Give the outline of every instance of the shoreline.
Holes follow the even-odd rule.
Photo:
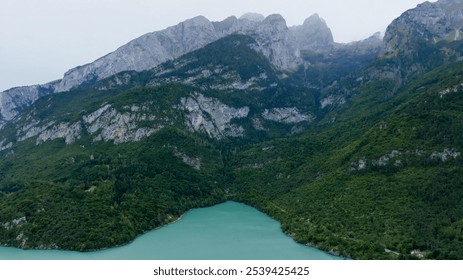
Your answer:
[[[189,209],[170,222],[164,224],[142,232],[136,235],[133,239],[128,242],[122,244],[109,247],[105,247],[97,249],[87,250],[82,251],[76,250],[67,249],[58,247],[54,248],[48,247],[33,247],[25,248],[4,244],[0,244],[0,247],[9,248],[14,248],[19,250],[28,251],[36,250],[51,251],[56,250],[68,252],[81,253],[89,253],[102,251],[106,250],[119,248],[128,245],[132,243],[138,238],[147,233],[164,227],[175,223],[179,221],[187,214],[191,211],[197,209],[207,208],[212,207],[226,202],[230,200],[226,200],[226,201],[211,205],[207,206]]]
[[[88,250],[81,251],[75,250],[65,249],[57,247],[51,247],[49,248],[41,247],[24,248],[2,244],[0,246],[6,248],[13,248],[18,249],[24,251],[31,251],[35,250],[52,251],[56,250],[59,251],[70,252],[79,254],[92,253],[99,252],[112,249],[116,249],[121,247],[126,246],[136,241],[136,239],[145,234],[152,231],[157,230],[166,226],[177,223],[185,217],[185,215],[194,210],[208,208],[216,206],[225,203],[230,202],[242,204],[246,206],[251,207],[279,223],[279,228],[281,232],[295,242],[303,246],[319,250],[325,253],[342,259],[343,260],[349,260],[353,259],[344,256],[332,250],[328,251],[321,248],[313,244],[306,244],[298,241],[294,238],[295,234],[287,231],[283,231],[281,221],[272,216],[265,212],[253,206],[243,202],[231,199],[226,200],[215,204],[202,207],[194,208],[188,210],[178,216],[177,217],[173,216],[171,221],[157,227],[144,231],[137,235],[131,240],[128,242],[114,246],[99,248],[100,249]]]

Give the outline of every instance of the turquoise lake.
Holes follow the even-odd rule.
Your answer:
[[[135,239],[132,243],[119,247],[93,252],[79,252],[55,250],[23,250],[14,248],[0,247],[0,259],[5,260],[96,260],[217,260],[270,260],[274,259],[289,260],[327,260],[342,259],[319,250],[299,244],[283,233],[280,228],[280,224],[268,216],[249,206],[234,202],[227,202],[213,207],[190,210],[178,221],[169,225],[146,233]]]

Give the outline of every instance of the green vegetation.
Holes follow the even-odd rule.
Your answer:
[[[260,55],[248,47],[254,42],[247,36],[231,36],[156,69],[139,73],[127,72],[75,91],[44,97],[1,130],[1,140],[14,142],[13,148],[0,151],[0,243],[27,248],[59,248],[86,251],[125,244],[143,232],[172,222],[188,209],[211,205],[230,199],[247,203],[267,213],[281,222],[284,230],[299,242],[358,259],[409,259],[418,258],[459,259],[463,258],[463,101],[463,67],[461,63],[460,44],[454,42],[420,47],[415,56],[383,57],[372,62],[372,57],[347,56],[330,66],[330,58],[304,54],[313,64],[308,72],[295,74],[285,79]],[[131,106],[145,107],[143,114],[157,116],[138,121],[138,126],[163,128],[138,142],[117,143],[94,140],[94,135],[85,132],[71,145],[60,138],[37,145],[36,137],[16,142],[17,130],[35,119],[58,123],[73,123],[100,108],[106,103],[119,112],[132,114]],[[194,91],[236,108],[247,106],[250,110],[248,117],[231,121],[245,128],[245,137],[215,140],[186,128],[185,112],[176,106]],[[264,74],[268,78],[258,81],[259,89],[218,89],[209,85],[229,82],[226,75],[206,75],[188,86],[165,78],[174,77],[184,80],[198,73],[198,68],[237,73],[242,81]],[[318,118],[314,123],[287,124],[261,119],[263,109],[293,106]],[[333,106],[320,110],[320,99],[340,90],[348,103],[341,108]],[[299,82],[308,79],[324,89],[305,88]],[[112,86],[126,74],[130,81],[119,87]],[[253,119],[259,119],[266,130],[255,130]],[[329,75],[319,76],[325,71],[330,71]]]
[[[75,145],[65,145],[63,141],[56,140],[45,144],[37,152],[7,157],[1,164],[2,182],[0,192],[0,219],[3,223],[24,217],[28,220],[23,226],[0,227],[0,237],[3,242],[10,240],[10,245],[20,246],[24,239],[15,239],[21,233],[27,240],[27,247],[55,247],[77,250],[90,250],[119,245],[129,242],[140,233],[173,221],[189,209],[211,205],[224,201],[225,197],[223,190],[217,187],[220,176],[214,168],[207,166],[212,162],[217,163],[219,156],[218,151],[194,136],[174,130],[167,129],[148,139],[129,145],[97,144],[86,147]],[[184,163],[175,155],[174,147],[181,147],[182,151],[191,155],[199,154],[203,160],[204,172],[197,171]],[[171,147],[165,145],[167,138]]]
[[[281,139],[257,145],[238,153],[231,162],[234,185],[234,198],[262,209],[282,222],[283,228],[300,242],[310,244],[351,257],[365,259],[416,258],[418,250],[427,258],[450,259],[462,259],[463,238],[461,224],[463,220],[463,172],[461,155],[444,160],[432,155],[446,150],[462,151],[463,144],[461,132],[463,128],[462,101],[463,86],[455,87],[461,83],[463,76],[463,67],[458,64],[438,69],[413,82],[394,97],[375,108],[364,106],[366,96],[359,94],[353,101],[353,108],[366,108],[362,111],[355,111],[355,117],[350,110],[340,115],[345,121],[296,138]],[[365,162],[365,169],[358,168],[361,160]],[[453,89],[449,94],[441,95],[448,88]],[[400,254],[388,253],[386,249]]]

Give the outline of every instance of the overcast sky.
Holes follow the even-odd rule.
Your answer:
[[[0,0],[0,91],[16,86],[39,84],[62,78],[64,72],[76,66],[92,62],[131,40],[146,33],[162,29],[198,15],[203,15],[214,21],[220,21],[231,15],[240,16],[247,12],[257,12],[266,16],[275,13],[283,15],[289,26],[302,24],[303,20],[316,12],[325,19],[337,42],[348,42],[363,39],[378,31],[383,32],[392,20],[408,9],[413,8],[424,0],[225,0],[49,0]]]

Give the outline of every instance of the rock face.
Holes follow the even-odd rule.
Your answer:
[[[92,63],[72,69],[66,73],[55,89],[56,92],[61,92],[91,81],[105,78],[120,72],[129,70],[140,71],[150,69],[166,61],[177,58],[182,55],[202,47],[222,37],[235,33],[255,36],[260,45],[260,49],[265,50],[271,60],[278,67],[286,69],[293,65],[283,60],[294,60],[294,52],[290,57],[286,56],[280,60],[276,60],[277,55],[270,57],[269,52],[281,53],[282,46],[289,48],[293,47],[294,39],[286,24],[285,20],[279,15],[271,15],[265,19],[259,14],[247,14],[239,19],[235,17],[230,17],[221,22],[212,22],[202,16],[187,20],[175,26],[170,27],[164,30],[147,34],[136,39]],[[311,28],[318,25],[325,25],[323,31],[329,35],[320,36],[320,30],[305,34],[305,42],[311,42],[306,46],[299,44],[305,48],[311,49],[312,45],[320,46],[332,42],[331,32],[322,19],[310,17],[309,26],[303,29]],[[331,37],[331,41],[325,39]]]
[[[319,14],[315,14],[305,20],[303,25],[290,28],[296,39],[297,44],[299,49],[322,50],[323,50],[328,46],[332,45],[334,41],[331,31],[324,20],[317,15]]]
[[[193,131],[205,133],[211,138],[220,139],[224,138],[225,136],[232,137],[239,137],[244,135],[244,128],[238,125],[230,123],[234,119],[238,119],[247,117],[250,109],[248,107],[236,108],[230,107],[213,98],[206,97],[201,94],[196,93],[187,98],[182,98],[179,108],[186,111],[186,125]]]
[[[463,2],[459,0],[442,0],[434,3],[426,2],[417,6],[415,9],[408,10],[393,22],[387,29],[384,40],[387,53],[394,54],[401,50],[405,50],[410,44],[431,43],[435,43],[443,40],[452,41],[463,39]]]
[[[114,141],[115,144],[119,144],[129,142],[136,142],[146,137],[147,137],[163,128],[163,126],[145,127],[139,127],[138,122],[141,121],[153,121],[157,118],[155,116],[139,113],[137,109],[133,109],[138,107],[133,105],[130,112],[120,112],[108,105],[106,105],[97,111],[89,115],[83,117],[88,132],[93,135],[96,135],[93,140],[94,142],[103,141]]]
[[[443,162],[445,162],[452,158],[455,159],[461,156],[461,153],[457,151],[455,150],[457,149],[446,149],[442,152],[435,151],[431,154],[430,159],[438,159],[442,161]]]
[[[154,123],[150,126],[140,126],[138,122],[152,122],[156,120],[155,116],[142,112],[146,110],[135,105],[123,112],[118,111],[109,104],[105,104],[96,111],[82,117],[79,121],[72,123],[65,122],[57,123],[53,121],[43,124],[39,121],[33,121],[17,130],[17,140],[20,142],[36,137],[36,144],[39,145],[55,139],[64,139],[66,144],[71,144],[82,137],[83,133],[87,133],[93,137],[93,142],[106,141],[111,141],[115,144],[119,144],[129,142],[136,142],[147,137],[163,128],[163,125]]]
[[[13,88],[4,92],[0,93],[0,128],[4,125],[5,121],[11,120],[15,116],[25,107],[29,106],[42,96],[52,93],[54,89],[56,82],[53,82],[42,86],[38,85]]]
[[[316,118],[310,115],[301,114],[297,108],[274,108],[272,109],[267,109],[263,112],[262,117],[267,120],[288,124],[300,123],[301,122],[308,121],[312,121]]]
[[[165,127],[174,125],[167,117],[158,117],[150,113],[151,104],[126,106],[122,109],[116,109],[110,104],[103,104],[99,109],[84,115],[74,122],[58,122],[50,120],[36,120],[33,115],[28,115],[26,124],[18,125],[16,129],[16,142],[22,142],[34,138],[37,146],[49,141],[63,138],[66,144],[72,144],[86,135],[90,135],[94,142],[104,141],[119,144],[139,141],[159,131]],[[229,137],[235,138],[245,136],[245,130],[242,126],[232,122],[236,119],[243,119],[249,116],[250,108],[246,106],[235,108],[222,103],[219,99],[205,96],[203,94],[194,92],[180,99],[180,103],[173,106],[172,109],[177,110],[184,119],[184,123],[188,129],[194,132],[203,133],[211,138],[219,140]],[[267,120],[287,124],[292,124],[314,120],[313,116],[300,113],[297,108],[275,108],[263,112],[262,117]],[[9,149],[15,144],[4,139],[0,143],[0,150]]]
[[[149,69],[166,61],[180,56],[188,52],[199,48],[217,39],[218,37],[212,23],[204,17],[200,16],[181,23],[177,25],[158,32],[149,33],[138,38],[121,47],[115,51],[89,64],[72,69],[66,73],[60,83],[55,88],[55,92],[61,92],[69,90],[84,83],[102,79],[123,71],[131,70],[136,71],[140,71]]]
[[[255,31],[250,30],[244,33],[250,33],[257,41],[258,45],[256,49],[265,55],[276,68],[280,69],[295,69],[302,64],[302,60],[300,57],[300,52],[297,48],[295,37],[286,25],[286,22],[282,16],[277,14],[269,16],[254,29]],[[256,32],[253,36],[252,32]]]
[[[234,33],[249,35],[255,38],[257,42],[256,49],[263,53],[279,69],[294,69],[300,65],[299,49],[311,49],[320,50],[333,41],[331,32],[322,19],[317,16],[310,17],[302,27],[288,28],[284,19],[279,15],[272,15],[266,18],[258,14],[245,14],[239,20],[235,17],[230,17],[221,22],[211,22],[203,16],[199,16],[163,30],[146,34],[132,41],[113,52],[89,64],[77,67],[66,72],[62,79],[45,85],[16,88],[0,93],[0,125],[10,120],[20,111],[34,102],[40,97],[52,93],[63,92],[82,85],[90,84],[123,71],[140,71],[153,68],[162,63],[179,57],[187,53],[200,48],[218,39]]]
[[[80,122],[73,124],[65,123],[61,123],[50,128],[43,130],[38,137],[36,141],[37,144],[40,144],[50,140],[61,138],[65,139],[65,143],[68,144],[74,143],[78,139],[80,138],[82,127]]]

